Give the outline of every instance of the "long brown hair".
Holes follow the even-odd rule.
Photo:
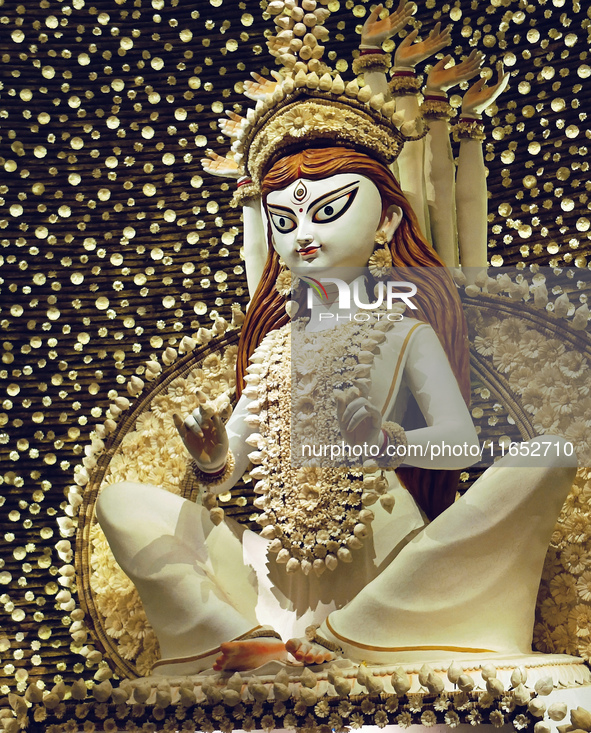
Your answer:
[[[404,214],[390,244],[394,268],[425,268],[413,271],[413,281],[418,284],[418,290],[412,301],[418,306],[413,315],[431,325],[438,335],[467,404],[470,396],[469,359],[466,323],[455,285],[446,270],[429,268],[444,268],[443,263],[421,234],[416,217],[393,175],[387,167],[364,153],[340,147],[306,149],[278,160],[263,178],[262,197],[264,202],[269,192],[283,189],[299,178],[317,180],[341,173],[354,173],[370,178],[381,193],[383,217],[391,205],[399,206]],[[269,249],[263,274],[249,307],[243,327],[239,344],[237,368],[238,388],[240,394],[249,358],[267,333],[287,323],[289,319],[285,311],[285,298],[275,290],[275,282],[280,271],[279,257],[272,246],[269,232]],[[432,519],[454,502],[459,472],[404,467],[397,470],[397,475],[430,519]]]

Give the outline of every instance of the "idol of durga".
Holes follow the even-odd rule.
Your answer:
[[[429,70],[419,107],[420,80],[414,67],[450,43],[450,32],[438,26],[421,42],[412,30],[396,48],[391,81],[386,80],[391,56],[382,52],[382,42],[406,26],[414,7],[403,0],[392,15],[376,6],[365,24],[353,81],[342,79],[325,64],[325,0],[272,0],[268,7],[276,25],[268,46],[282,68],[271,81],[256,75],[244,88],[256,105],[243,118],[232,112],[220,128],[233,139],[230,157],[213,154],[203,162],[208,172],[238,179],[235,203],[243,206],[247,276],[251,299],[240,338],[237,367],[240,396],[226,425],[206,400],[191,415],[178,417],[177,424],[204,491],[224,493],[249,469],[254,481],[261,532],[252,532],[230,519],[216,524],[205,507],[154,486],[129,481],[108,485],[98,498],[97,515],[116,559],[135,584],[162,651],[153,674],[186,675],[207,670],[256,670],[271,661],[312,665],[338,658],[378,664],[404,660],[530,653],[537,588],[551,532],[574,477],[576,465],[563,454],[561,438],[552,438],[552,453],[532,469],[509,455],[487,470],[462,498],[454,502],[459,472],[475,459],[450,455],[436,463],[415,448],[446,442],[478,445],[468,408],[470,382],[466,327],[456,288],[444,265],[483,266],[486,261],[486,194],[481,114],[505,88],[509,79],[501,67],[492,86],[480,78],[466,90],[454,131],[461,141],[457,173],[451,155],[448,90],[477,76],[483,59],[476,51],[454,66],[446,55]],[[339,318],[338,301],[315,302],[308,308],[294,278],[318,278],[339,268],[370,303],[376,285],[394,268],[410,268],[417,279],[416,309],[372,325]],[[376,454],[405,456],[363,465],[322,466],[291,461],[293,439],[341,440],[352,446],[367,444]],[[405,425],[405,409],[417,405],[421,420]]]

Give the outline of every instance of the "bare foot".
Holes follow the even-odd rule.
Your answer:
[[[307,639],[295,638],[291,638],[285,645],[286,649],[294,656],[297,661],[302,662],[307,665],[320,664],[333,660],[336,657],[334,653],[318,644]]]
[[[213,669],[217,671],[226,670],[241,671],[254,669],[270,661],[285,661],[287,656],[286,647],[281,639],[266,637],[259,637],[254,639],[249,639],[226,642],[221,644],[221,655],[216,659]]]

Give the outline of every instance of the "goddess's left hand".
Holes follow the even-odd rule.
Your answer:
[[[352,388],[344,392],[340,392],[336,394],[337,406],[337,412],[342,438],[352,446],[364,444],[382,446],[383,438],[381,430],[382,418],[380,411],[371,403],[367,397],[362,395],[358,389]]]
[[[441,30],[441,23],[437,23],[426,39],[420,42],[414,43],[418,35],[418,29],[413,30],[400,44],[396,50],[395,55],[395,66],[414,67],[419,63],[451,43],[451,26],[447,26],[445,29]]]
[[[484,57],[480,51],[473,50],[468,57],[463,61],[447,68],[445,67],[452,59],[451,55],[447,55],[436,64],[431,70],[428,75],[426,85],[426,91],[441,91],[445,92],[454,86],[462,82],[470,80],[479,73]]]
[[[462,103],[462,114],[478,115],[482,114],[488,107],[492,105],[508,85],[510,76],[509,72],[504,72],[503,62],[499,62],[497,66],[497,83],[491,86],[486,86],[486,79],[482,78],[470,87],[465,94]]]
[[[382,4],[377,5],[367,19],[362,29],[361,38],[362,45],[380,47],[382,43],[402,29],[406,24],[414,12],[416,8],[414,4],[405,0],[401,0],[397,9],[385,18],[380,20],[379,15],[383,8]]]

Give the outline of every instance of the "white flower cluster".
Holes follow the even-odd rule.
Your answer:
[[[475,331],[474,345],[478,353],[492,360],[495,369],[504,376],[526,412],[530,414],[533,428],[539,434],[562,435],[573,444],[580,465],[591,465],[591,447],[589,442],[591,423],[591,381],[588,359],[581,352],[555,337],[550,337],[527,326],[525,320],[515,317],[500,319],[496,317],[483,317],[472,312],[467,315],[472,318]]]
[[[581,466],[591,466],[591,451],[589,443],[591,432],[591,383],[588,358],[566,342],[528,327],[526,320],[513,317],[502,319],[471,311],[467,314],[475,333],[474,344],[477,352],[492,361],[497,371],[504,376],[530,418],[534,429],[541,434],[560,434],[572,442]],[[568,653],[591,660],[591,524],[589,518],[591,499],[591,468],[580,468],[557,523],[547,555],[538,598],[536,622],[534,629],[534,648],[547,653]]]

